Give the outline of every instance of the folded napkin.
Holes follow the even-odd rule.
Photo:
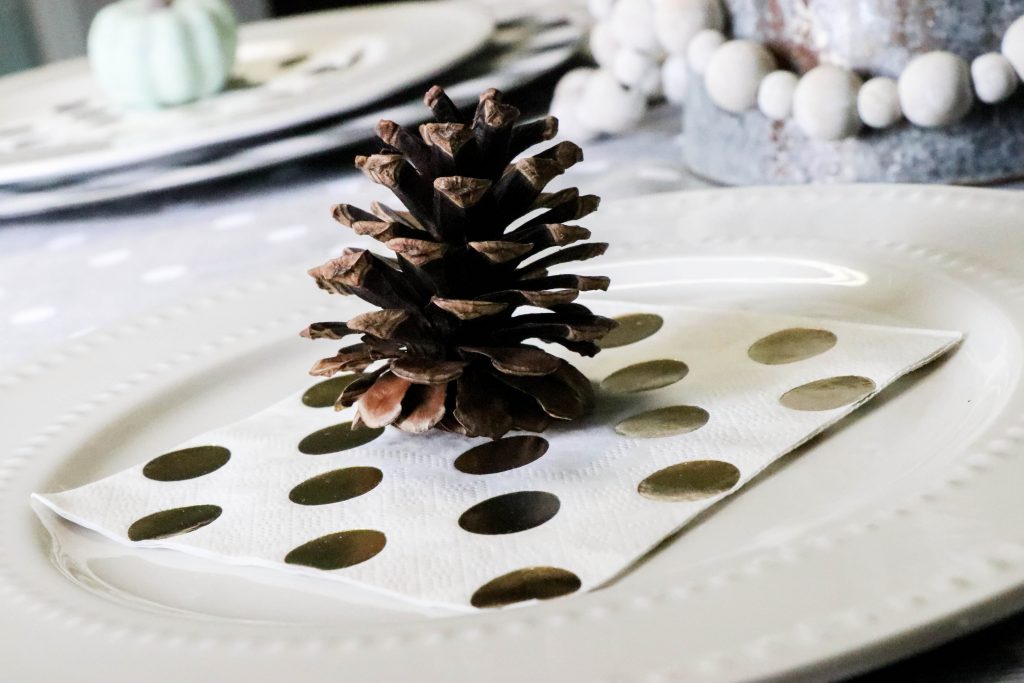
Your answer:
[[[621,320],[596,358],[573,360],[599,387],[596,413],[579,423],[558,426],[541,435],[515,434],[496,441],[440,433],[412,436],[396,430],[350,429],[351,410],[336,412],[330,407],[347,378],[330,379],[242,421],[200,435],[164,454],[139,454],[144,463],[79,489],[33,496],[65,518],[122,543],[169,548],[229,563],[259,565],[349,582],[425,605],[466,609],[496,607],[592,589],[609,581],[706,508],[735,492],[775,460],[850,413],[896,379],[949,351],[962,339],[960,333],[875,326],[787,316],[605,303],[594,310]],[[826,457],[826,447],[804,457]]]

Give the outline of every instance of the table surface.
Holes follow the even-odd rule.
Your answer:
[[[366,205],[372,199],[390,200],[390,196],[351,169],[351,152],[282,167],[275,170],[176,193],[34,219],[0,223],[0,367],[11,366],[121,320],[180,302],[249,277],[289,267],[311,267],[337,255],[342,247],[357,243],[355,236],[332,221],[329,207],[344,200]],[[640,129],[629,134],[586,144],[586,161],[572,169],[552,186],[576,185],[607,200],[649,193],[710,186],[685,172],[678,144],[679,111],[664,105],[653,111]],[[863,683],[886,680],[923,681],[1024,681],[1024,614],[929,652],[856,679]]]

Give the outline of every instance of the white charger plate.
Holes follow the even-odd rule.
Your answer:
[[[345,314],[346,300],[318,293],[299,264],[287,273],[244,284],[89,337],[0,376],[0,657],[15,680],[294,680],[430,681],[653,681],[831,677],[877,665],[977,627],[1024,606],[1024,516],[1020,515],[1020,482],[1024,480],[1024,397],[1020,388],[1024,274],[1018,230],[1024,197],[994,190],[865,186],[853,187],[732,190],[669,194],[609,204],[584,223],[615,246],[591,271],[611,274],[615,298],[648,302],[690,302],[879,323],[964,330],[968,340],[952,357],[903,380],[839,427],[795,453],[611,586],[596,592],[514,609],[441,619],[322,582],[212,564],[162,551],[128,551],[49,517],[54,542],[28,507],[29,492],[73,487],[126,467],[205,429],[244,416],[307,384],[304,369],[324,348],[294,336],[307,321]]]
[[[355,109],[436,74],[483,46],[494,27],[490,13],[478,4],[456,0],[413,2],[344,9],[241,25],[235,75],[247,84],[193,103],[163,110],[124,112],[109,104],[98,88],[84,59],[62,62],[0,79],[0,101],[18,104],[0,109],[0,185],[37,182],[113,169],[278,131]]]

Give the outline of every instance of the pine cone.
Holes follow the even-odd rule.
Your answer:
[[[375,202],[369,212],[342,203],[332,210],[336,220],[359,234],[374,237],[396,255],[392,260],[361,249],[345,249],[341,256],[309,271],[323,290],[354,295],[379,308],[344,322],[312,323],[302,334],[313,339],[339,339],[359,334],[359,341],[316,363],[310,374],[328,377],[351,370],[362,373],[342,391],[335,408],[357,405],[356,424],[378,427],[390,424],[408,432],[423,432],[435,427],[470,436],[500,437],[510,430],[543,431],[552,421],[579,419],[593,408],[593,385],[569,363],[525,342],[531,338],[553,343],[588,357],[600,351],[596,342],[616,324],[574,301],[582,290],[607,290],[609,278],[548,273],[548,267],[604,254],[607,243],[571,244],[591,237],[586,228],[564,224],[597,210],[599,198],[570,189],[544,194],[544,185],[583,158],[578,145],[561,141],[532,157],[514,159],[523,151],[555,136],[558,121],[552,117],[516,125],[521,113],[493,89],[482,93],[472,121],[466,121],[440,87],[435,86],[424,96],[437,121],[420,125],[419,138],[391,121],[381,120],[376,131],[385,148],[380,153],[356,158],[356,166],[377,183],[389,188],[408,209],[400,212]],[[513,315],[521,305],[545,310]],[[518,222],[536,209],[541,213]]]

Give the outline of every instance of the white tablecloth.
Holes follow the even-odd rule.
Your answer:
[[[305,164],[203,188],[179,190],[174,196],[149,198],[50,217],[0,224],[0,368],[119,320],[177,302],[223,285],[290,266],[309,268],[337,255],[342,246],[361,243],[353,233],[332,221],[330,207],[342,201],[366,207],[372,199],[394,200],[351,168],[350,155],[331,163]],[[573,184],[608,199],[701,184],[684,173],[674,138],[679,127],[676,109],[662,108],[642,130],[628,136],[587,145],[586,160],[557,181],[559,186]]]

